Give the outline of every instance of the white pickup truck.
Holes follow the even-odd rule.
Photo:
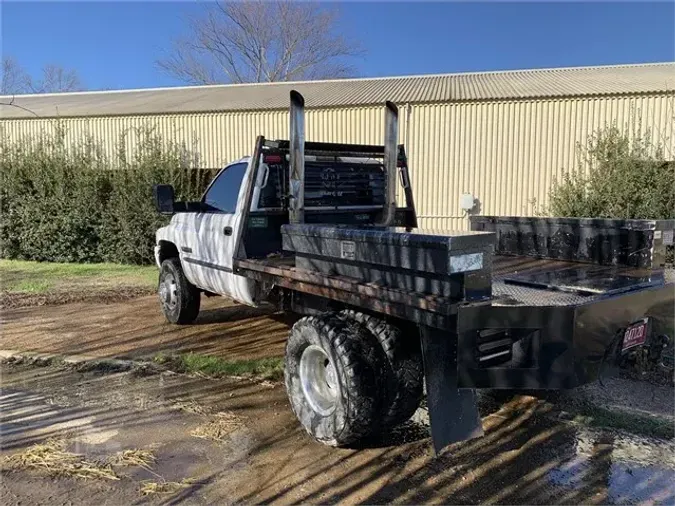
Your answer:
[[[164,312],[168,320],[174,323],[190,323],[198,316],[201,291],[228,296],[244,304],[253,305],[257,304],[256,281],[233,274],[234,236],[241,226],[242,182],[251,168],[250,157],[246,157],[230,164],[220,171],[207,188],[198,210],[177,213],[172,218],[170,224],[159,229],[156,234],[155,259],[161,270],[159,290]],[[260,190],[264,185],[267,168],[264,164],[255,185],[256,195],[260,196]],[[257,210],[260,203],[260,198],[253,198],[252,210]]]
[[[292,91],[290,140],[269,140],[258,136],[252,156],[229,164],[215,177],[199,202],[175,202],[171,185],[157,185],[154,189],[157,210],[172,217],[170,223],[157,231],[155,255],[160,270],[159,293],[162,309],[169,322],[186,325],[198,317],[201,294],[226,296],[249,306],[271,301],[281,309],[303,315],[290,331],[285,352],[285,383],[292,409],[308,433],[326,445],[352,445],[408,419],[420,404],[425,381],[434,447],[437,451],[450,443],[482,434],[474,393],[476,389],[570,389],[595,380],[611,371],[627,355],[639,353],[661,362],[664,343],[673,342],[674,272],[664,268],[667,248],[672,248],[675,221],[472,216],[471,231],[419,230],[404,147],[396,144],[398,114],[395,105],[386,103],[384,145],[336,144],[304,141],[304,99]]]
[[[250,306],[255,306],[264,301],[269,292],[253,279],[234,273],[235,241],[241,235],[247,188],[245,182],[252,177],[252,158],[248,156],[231,163],[224,167],[211,182],[199,202],[187,203],[185,208],[173,215],[170,223],[156,231],[155,260],[161,271],[159,289],[164,314],[170,322],[180,324],[192,322],[198,316],[201,293],[221,295]],[[369,212],[380,209],[384,182],[380,160],[337,156],[325,165],[315,156],[305,156],[307,171],[305,176],[308,180],[305,198],[311,205],[306,207],[307,211],[329,209],[341,213],[351,214],[356,211]],[[249,214],[263,214],[256,219],[262,224],[273,214],[284,213],[282,197],[283,176],[278,172],[285,164],[273,159],[274,164],[268,164],[261,154],[259,166],[250,201]],[[376,188],[363,195],[363,184]],[[358,180],[345,186],[345,181],[349,178]],[[369,220],[370,214],[363,214],[362,221]],[[339,178],[341,186],[338,190],[334,189]]]

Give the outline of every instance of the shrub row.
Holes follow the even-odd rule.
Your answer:
[[[653,142],[650,134],[640,135],[612,126],[597,132],[589,138],[586,146],[580,149],[580,163],[576,170],[566,173],[558,183],[553,185],[550,194],[550,205],[547,214],[555,216],[615,218],[632,219],[675,219],[675,158],[658,142]]]
[[[213,174],[209,171],[197,170],[198,155],[180,146],[165,141],[150,130],[139,131],[139,143],[132,157],[127,157],[122,138],[115,156],[107,156],[101,145],[91,139],[85,139],[75,145],[67,145],[63,129],[57,127],[54,133],[11,141],[5,137],[0,140],[0,255],[4,258],[66,262],[110,262],[144,264],[153,262],[154,233],[168,220],[155,211],[152,196],[152,185],[158,183],[173,183],[178,199],[197,199]]]
[[[102,145],[91,139],[84,139],[76,145],[67,145],[64,129],[57,127],[53,133],[13,141],[3,136],[0,141],[0,257],[29,260],[71,262],[112,262],[142,264],[153,262],[154,232],[167,221],[155,211],[152,199],[152,185],[158,183],[174,184],[177,199],[194,199],[199,197],[214,173],[198,169],[198,155],[182,146],[166,141],[149,129],[139,130],[139,141],[132,157],[127,157],[124,138],[120,139],[119,148],[113,157],[106,155]],[[616,218],[675,218],[675,165],[659,146],[654,146],[648,135],[639,137],[612,127],[600,131],[591,137],[583,150],[579,168],[565,175],[551,190],[548,214],[555,216],[584,216]]]

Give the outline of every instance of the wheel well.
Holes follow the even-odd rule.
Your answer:
[[[160,264],[165,260],[169,258],[179,257],[179,253],[176,245],[168,241],[160,241],[159,244],[160,248],[159,253],[159,260]]]

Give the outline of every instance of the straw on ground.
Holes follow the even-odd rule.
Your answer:
[[[110,464],[119,466],[134,467],[141,467],[150,470],[151,466],[156,463],[156,458],[154,454],[151,450],[129,449],[118,453],[109,460]]]
[[[243,426],[243,420],[232,412],[218,412],[207,422],[195,428],[191,433],[192,436],[205,439],[221,442],[233,432]]]
[[[154,494],[173,494],[181,490],[189,487],[193,482],[189,479],[184,479],[180,482],[164,481],[159,482],[147,481],[142,482],[140,489],[140,493],[144,496]]]
[[[7,470],[18,470],[31,469],[45,472],[52,476],[63,476],[87,479],[103,479],[116,480],[120,479],[114,471],[109,463],[103,463],[86,460],[82,455],[66,451],[67,442],[63,440],[50,440],[44,443],[34,445],[22,451],[3,458],[0,467]]]

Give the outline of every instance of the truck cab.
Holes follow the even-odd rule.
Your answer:
[[[215,294],[228,297],[242,304],[256,306],[263,302],[267,292],[255,280],[233,273],[237,237],[241,237],[244,211],[247,200],[247,183],[253,176],[252,157],[246,156],[225,166],[213,179],[198,202],[173,202],[170,212],[174,213],[169,224],[156,231],[155,259],[160,270],[165,259],[176,258],[185,281],[196,288],[194,298],[199,298],[199,293]],[[312,155],[305,157],[306,173],[305,192],[306,212],[316,217],[330,213],[332,220],[346,222],[370,222],[373,218],[372,213],[381,209],[384,201],[384,169],[379,159],[338,156],[326,159]],[[256,177],[251,190],[249,234],[256,236],[254,241],[246,241],[246,247],[255,255],[257,249],[269,251],[269,244],[280,240],[279,230],[281,225],[288,223],[283,197],[287,184],[284,177],[288,160],[275,155],[261,156]],[[176,290],[181,289],[176,282],[177,275],[160,277],[160,290],[167,301],[176,300]]]
[[[162,262],[172,254],[177,253],[183,273],[187,281],[202,291],[227,296],[241,303],[252,305],[257,305],[256,284],[253,280],[234,274],[232,263],[234,251],[234,240],[241,225],[242,207],[241,194],[243,190],[242,182],[251,168],[250,157],[244,157],[225,166],[209,184],[200,201],[186,206],[187,210],[173,215],[169,224],[156,232],[155,256],[158,267],[162,268]],[[255,184],[256,197],[252,200],[251,211],[257,211],[260,205],[265,205],[259,197],[265,182],[268,166],[264,165]],[[168,286],[167,290],[175,290],[174,286]]]

